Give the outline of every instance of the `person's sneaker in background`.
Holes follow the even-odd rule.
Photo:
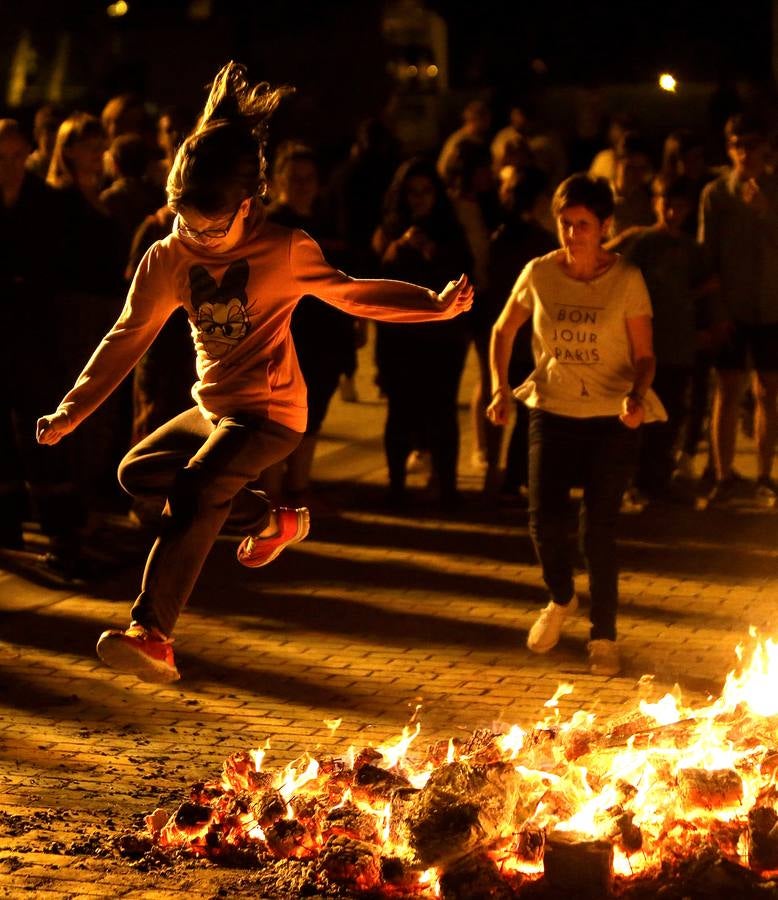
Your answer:
[[[707,508],[718,509],[724,509],[731,508],[749,499],[752,495],[751,486],[747,479],[733,473],[727,478],[716,482],[708,497]]]
[[[772,508],[775,507],[778,501],[778,485],[773,479],[768,476],[760,476],[757,480],[756,484],[755,495],[756,499],[760,505]]]

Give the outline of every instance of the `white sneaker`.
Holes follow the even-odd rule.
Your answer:
[[[431,470],[431,456],[429,451],[415,449],[410,452],[406,460],[406,471],[408,474],[417,473],[429,473]]]
[[[597,639],[589,642],[588,647],[590,673],[596,675],[612,676],[619,674],[621,668],[619,651],[615,641],[606,639]]]
[[[560,638],[563,624],[568,615],[575,613],[578,607],[578,597],[574,594],[570,602],[564,606],[552,601],[542,610],[529,632],[526,645],[530,651],[540,654],[550,651],[558,642]]]

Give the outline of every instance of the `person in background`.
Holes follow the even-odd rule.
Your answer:
[[[444,182],[449,184],[451,179],[449,168],[459,144],[463,141],[479,144],[489,150],[488,138],[491,125],[491,112],[488,104],[481,100],[473,100],[466,105],[462,113],[462,126],[454,132],[447,138],[439,155],[437,163],[437,169]]]
[[[521,273],[493,330],[491,351],[492,397],[488,412],[495,424],[505,424],[512,392],[508,378],[510,355],[517,330],[531,319],[536,368],[514,393],[530,408],[529,514],[531,535],[551,598],[530,630],[526,646],[534,653],[547,653],[558,643],[565,620],[578,609],[573,577],[576,555],[569,531],[570,491],[574,485],[583,485],[580,526],[589,575],[591,602],[591,639],[588,646],[590,672],[611,676],[620,672],[620,656],[617,643],[618,577],[616,525],[622,497],[638,455],[638,426],[664,417],[662,406],[650,387],[654,373],[650,300],[640,271],[601,246],[610,229],[614,206],[612,190],[605,180],[578,173],[562,182],[552,200],[561,249],[531,261]]]
[[[84,357],[110,326],[120,310],[126,254],[119,227],[109,216],[100,199],[104,176],[105,133],[99,119],[86,113],[76,112],[64,120],[59,129],[47,181],[57,192],[65,224],[59,237],[64,248],[57,292],[61,355],[64,362],[66,378],[75,378]],[[90,510],[114,512],[121,510],[124,499],[115,487],[114,469],[129,444],[131,417],[131,390],[129,380],[73,440],[77,482]]]
[[[172,632],[218,534],[232,513],[243,522],[246,536],[238,548],[239,563],[254,568],[269,564],[290,544],[305,539],[309,528],[308,509],[275,509],[255,485],[260,473],[295,449],[307,425],[306,392],[290,332],[291,315],[301,296],[315,294],[347,312],[400,321],[423,321],[455,316],[469,307],[473,294],[464,276],[441,293],[400,282],[354,280],[327,265],[317,244],[303,232],[264,221],[261,202],[266,190],[264,146],[268,119],[287,90],[272,90],[266,83],[249,84],[243,67],[231,62],[217,74],[196,128],[181,145],[168,180],[168,205],[178,213],[172,234],[151,247],[138,267],[124,309],[54,413],[39,418],[36,437],[41,444],[55,445],[100,406],[134,366],[173,311],[183,306],[188,312],[197,349],[199,380],[192,391],[197,405],[173,419],[132,449],[120,465],[119,480],[130,495],[167,498],[128,627],[107,629],[98,640],[97,653],[107,665],[149,681],[168,683],[179,678],[172,647]]]
[[[519,274],[531,259],[546,255],[558,246],[557,240],[539,223],[550,204],[549,178],[542,170],[533,167],[521,169],[506,166],[500,173],[499,197],[505,220],[491,237],[489,259],[489,290],[487,295],[490,311],[487,316],[493,324],[497,319]],[[521,489],[528,487],[528,438],[529,416],[527,406],[516,400],[514,423],[506,455],[505,469],[500,488],[501,498],[510,503],[521,502]],[[508,379],[511,384],[520,384],[528,377],[533,368],[530,329],[520,329],[515,338],[509,366]]]
[[[699,239],[707,252],[718,277],[727,334],[715,357],[716,382],[714,387],[711,436],[717,478],[708,503],[713,506],[727,506],[743,498],[745,483],[734,475],[732,468],[741,398],[749,368],[753,369],[752,388],[756,402],[755,431],[757,450],[756,498],[766,505],[775,505],[778,490],[771,476],[778,423],[778,289],[778,176],[768,169],[769,147],[765,123],[753,113],[740,113],[727,120],[724,133],[731,168],[703,189],[700,208]]]
[[[682,448],[677,463],[676,475],[683,481],[692,482],[697,478],[695,462],[709,415],[716,324],[711,317],[716,307],[709,302],[697,303],[696,331],[700,339],[695,351],[690,384],[689,406],[684,429]],[[704,186],[716,177],[716,171],[708,164],[706,141],[703,135],[687,128],[679,128],[668,134],[664,142],[661,175],[671,180],[680,177],[689,180],[694,194],[692,209],[684,221],[683,230],[696,238],[699,228],[700,197]],[[711,446],[709,441],[708,461],[702,474],[709,493],[715,479]]]
[[[653,385],[667,411],[667,421],[655,421],[643,429],[638,467],[634,481],[636,495],[631,499],[637,505],[664,500],[690,502],[693,498],[682,481],[674,482],[675,460],[680,434],[686,418],[686,400],[697,346],[710,341],[709,335],[698,335],[697,322],[711,319],[711,311],[702,312],[702,306],[709,307],[713,286],[703,250],[683,228],[696,203],[695,185],[688,178],[659,175],[653,181],[654,206],[657,220],[656,225],[623,233],[620,246],[618,237],[608,248],[615,251],[624,248],[624,258],[642,271],[652,303],[654,347],[657,360],[656,372]]]
[[[471,400],[471,421],[475,440],[471,463],[484,477],[483,487],[486,492],[492,492],[499,479],[500,450],[503,430],[487,420],[485,413],[489,396],[489,338],[493,323],[487,298],[489,290],[489,251],[491,235],[498,223],[499,213],[489,150],[486,146],[469,140],[461,140],[449,158],[447,185],[454,210],[466,237],[472,261],[476,297],[468,321],[479,367],[479,378],[475,386]]]
[[[153,149],[153,156],[147,169],[147,177],[155,185],[159,186],[163,191],[178,148],[189,130],[191,118],[184,110],[178,107],[171,106],[163,109],[158,115],[156,129],[156,145]]]
[[[360,277],[374,277],[381,269],[372,248],[372,237],[381,220],[383,199],[400,160],[399,145],[391,130],[379,115],[360,121],[347,159],[337,166],[331,174],[323,194],[322,205],[328,221],[334,223],[336,236],[345,243],[349,271]],[[356,350],[368,341],[368,323],[363,320],[355,320],[356,339],[353,353],[339,383],[340,398],[345,402],[354,403],[359,401],[355,380],[358,362]]]
[[[114,139],[107,154],[112,180],[110,186],[101,192],[99,199],[110,218],[118,225],[123,245],[123,256],[128,259],[133,238],[137,229],[146,217],[164,205],[165,193],[145,176],[151,161],[146,144],[139,135],[125,134]]]
[[[15,119],[0,119],[0,322],[6,341],[0,360],[0,549],[20,550],[25,547],[22,526],[29,519],[37,520],[49,542],[48,553],[42,560],[45,571],[72,578],[81,571],[79,529],[85,522],[84,510],[74,480],[68,448],[59,448],[49,455],[33,441],[37,410],[52,401],[61,369],[59,331],[54,302],[60,271],[59,239],[66,224],[62,218],[56,192],[24,166],[31,147]],[[41,248],[39,228],[43,222],[48,230],[46,248]]]
[[[26,169],[44,180],[46,179],[56,141],[57,131],[65,116],[61,109],[53,104],[45,104],[36,111],[33,126],[33,137],[36,145],[27,158]]]
[[[406,479],[411,451],[426,450],[430,453],[433,479],[441,506],[452,507],[458,502],[457,475],[459,440],[457,401],[469,336],[462,316],[454,320],[430,324],[378,323],[376,340],[381,384],[388,400],[384,439],[389,476],[389,502],[397,507],[406,504]],[[454,267],[468,269],[470,259],[467,243],[443,184],[432,163],[418,156],[400,165],[387,194],[384,218],[374,236],[374,249],[381,260],[383,275],[425,285],[437,284],[442,274]]]
[[[109,99],[102,109],[100,117],[106,138],[109,145],[119,136],[127,134],[136,134],[146,137],[149,132],[149,118],[142,97],[132,92],[127,92],[115,96]]]
[[[649,146],[645,139],[636,132],[629,132],[623,135],[616,148],[616,159],[614,179],[612,183],[615,199],[615,206],[613,220],[613,232],[616,236],[633,227],[651,225],[655,220],[650,187],[653,170]]]
[[[617,115],[612,117],[608,126],[607,135],[608,146],[599,151],[592,160],[588,172],[593,177],[603,177],[613,185],[616,175],[617,149],[625,134],[634,131],[635,127],[632,117],[625,115]]]

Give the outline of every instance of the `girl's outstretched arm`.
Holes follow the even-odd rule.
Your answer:
[[[303,231],[295,229],[290,238],[290,262],[291,274],[299,286],[300,295],[312,295],[352,315],[392,322],[420,322],[453,317],[469,308],[473,299],[473,290],[465,275],[444,287],[440,294],[430,289],[405,282],[385,279],[355,279],[329,265],[324,258],[318,244]]]

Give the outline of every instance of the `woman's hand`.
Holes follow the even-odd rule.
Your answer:
[[[456,282],[450,281],[439,295],[440,303],[444,318],[452,318],[469,309],[472,305],[474,292],[466,274],[462,274]]]
[[[486,411],[486,416],[493,425],[499,426],[503,426],[507,424],[509,408],[509,400],[510,390],[507,388],[498,388],[493,395],[490,403]]]
[[[70,422],[68,415],[64,412],[58,412],[51,415],[41,417],[37,422],[36,431],[36,438],[39,444],[46,445],[53,445],[59,442],[61,438],[73,431],[73,427]]]
[[[626,426],[633,429],[638,427],[643,423],[645,416],[645,410],[643,402],[643,398],[634,393],[630,393],[625,396],[622,403],[622,411],[619,417],[621,422]]]

